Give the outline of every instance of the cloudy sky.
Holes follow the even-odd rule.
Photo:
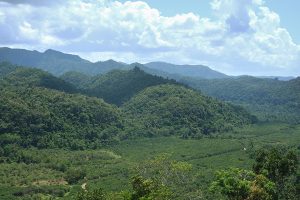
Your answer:
[[[101,0],[0,0],[0,46],[43,51],[50,48],[65,52],[77,54],[84,58],[94,61],[112,59],[128,63],[137,62],[164,61],[179,64],[203,64],[225,73],[235,75],[243,74],[260,75],[267,75],[300,76],[300,31],[299,26],[300,12],[300,1],[296,0],[162,0],[127,1]]]

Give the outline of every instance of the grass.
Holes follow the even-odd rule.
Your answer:
[[[199,186],[205,189],[212,179],[216,170],[231,167],[237,167],[250,169],[252,165],[251,153],[256,149],[264,145],[270,145],[279,144],[297,147],[300,143],[300,126],[281,124],[260,124],[237,130],[230,133],[220,134],[216,136],[204,138],[197,140],[190,139],[186,140],[174,137],[146,138],[124,141],[118,144],[105,149],[80,151],[55,150],[45,150],[29,149],[25,152],[32,156],[35,163],[31,164],[17,163],[0,163],[0,199],[12,199],[17,198],[11,194],[22,191],[26,188],[33,188],[33,190],[39,192],[35,188],[43,188],[42,192],[45,192],[55,196],[64,195],[64,199],[72,199],[72,197],[79,189],[81,184],[86,182],[88,187],[100,187],[107,191],[118,191],[130,189],[130,179],[135,172],[135,168],[144,161],[165,153],[169,154],[172,159],[187,162],[193,165],[193,172],[197,178]],[[78,184],[72,186],[66,185],[63,179],[65,171],[70,168],[80,168],[86,171],[86,178],[78,182]],[[64,192],[58,191],[61,188]]]

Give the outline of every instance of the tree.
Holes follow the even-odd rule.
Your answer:
[[[130,199],[133,200],[155,200],[157,199],[170,200],[172,199],[172,195],[170,190],[169,189],[169,188],[162,184],[150,179],[144,179],[144,178],[140,176],[137,176],[133,177],[132,182],[133,192]]]
[[[200,190],[196,186],[196,180],[192,173],[192,165],[188,163],[184,162],[175,161],[170,159],[170,155],[166,154],[162,154],[152,159],[140,164],[137,168],[136,176],[133,180],[133,187],[135,191],[141,191],[138,193],[143,193],[144,190],[148,191],[151,190],[150,194],[156,196],[154,199],[169,199],[167,198],[176,199],[198,199],[202,194]],[[163,196],[166,198],[158,198],[157,196],[161,197]],[[142,188],[142,190],[137,188]]]
[[[214,181],[209,189],[213,192],[219,192],[226,197],[231,200],[272,200],[275,195],[275,184],[268,179],[262,175],[256,175],[251,171],[236,168],[232,168],[227,170],[222,170],[217,172],[215,181]]]
[[[80,180],[84,178],[86,174],[83,170],[79,169],[72,168],[68,170],[67,169],[65,176],[65,180],[70,184],[75,184]]]
[[[94,190],[83,190],[77,194],[76,199],[77,200],[105,200],[106,198],[105,194],[102,189],[96,189]]]
[[[263,174],[275,183],[277,188],[278,194],[279,199],[283,198],[288,199],[296,199],[296,187],[295,189],[297,172],[298,160],[297,155],[295,151],[289,150],[285,147],[266,147],[257,151],[255,159],[255,163],[253,166],[253,171],[257,174]]]

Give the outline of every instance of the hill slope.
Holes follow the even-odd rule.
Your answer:
[[[105,103],[101,100],[80,95],[68,94],[57,91],[44,88],[38,88],[6,87],[0,89],[0,124],[1,146],[11,143],[20,145],[26,147],[30,146],[43,147],[52,147],[69,148],[76,149],[102,145],[101,142],[111,139],[117,132],[118,127],[120,127],[120,114],[117,108]],[[110,130],[114,130],[112,133]]]
[[[103,75],[90,78],[81,90],[77,90],[92,96],[103,97],[106,101],[120,105],[127,101],[120,109],[107,103],[100,99],[79,94],[69,94],[76,91],[72,85],[48,73],[38,69],[8,66],[0,65],[3,72],[0,88],[0,140],[1,146],[16,144],[25,147],[33,146],[41,148],[51,148],[55,147],[76,149],[93,148],[99,147],[104,143],[111,142],[132,135],[140,136],[163,135],[180,135],[184,137],[196,137],[221,131],[227,131],[239,126],[251,123],[256,119],[241,108],[220,102],[178,84],[177,82],[148,74],[136,67],[128,71],[117,70]],[[78,78],[86,79],[79,74],[69,73],[71,80]]]
[[[77,91],[75,87],[71,84],[50,74],[50,73],[37,69],[20,67],[18,67],[14,69],[14,70],[7,74],[3,77],[4,81],[12,85],[17,86],[38,87],[42,87],[46,88],[53,89],[70,93],[73,93]]]
[[[43,147],[54,147],[78,149],[79,148],[85,148],[99,145],[103,142],[111,141],[118,133],[122,127],[120,111],[115,107],[106,103],[102,100],[77,94],[66,94],[76,92],[76,88],[64,81],[46,72],[36,69],[19,67],[3,63],[0,66],[2,79],[0,77],[0,142],[1,146],[16,144],[26,147],[30,146]]]
[[[299,78],[288,81],[281,81],[274,79],[265,79],[246,76],[235,78],[213,80],[195,79],[183,79],[181,81],[196,89],[201,90],[204,94],[215,97],[221,100],[244,106],[249,111],[259,116],[261,120],[270,121],[279,121],[295,123],[300,122],[300,83]]]
[[[69,71],[71,72],[67,72],[60,76],[59,78],[71,84],[80,89],[86,87],[86,86],[89,82],[92,77],[82,73],[74,71]]]
[[[255,117],[251,116],[244,110],[242,108],[223,103],[208,97],[204,96],[197,92],[182,86],[166,84],[157,86],[149,87],[144,90],[135,96],[123,106],[124,113],[132,120],[134,124],[139,126],[140,132],[139,134],[148,134],[153,135],[157,134],[168,135],[180,135],[184,137],[197,137],[203,134],[208,134],[220,131],[226,131],[230,130],[234,127],[252,123],[255,119]]]
[[[137,66],[131,70],[114,70],[103,75],[100,75],[89,78],[79,74],[69,73],[65,74],[60,77],[67,81],[72,82],[78,82],[77,87],[81,89],[87,95],[96,97],[103,98],[106,102],[118,105],[118,106],[129,100],[133,96],[139,92],[147,87],[161,84],[170,83],[176,84],[176,82],[172,80],[165,79],[160,77],[151,75],[146,73],[139,68]]]
[[[0,62],[0,79],[5,77],[6,76],[10,73],[16,70],[18,67],[7,62]]]

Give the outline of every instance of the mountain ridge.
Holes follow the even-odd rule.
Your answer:
[[[0,62],[4,61],[23,66],[31,67],[35,67],[49,72],[55,75],[61,75],[65,73],[70,71],[74,71],[84,73],[88,75],[94,75],[106,73],[112,70],[117,69],[129,69],[133,68],[136,64],[142,65],[149,70],[147,72],[157,75],[163,75],[166,77],[173,78],[177,76],[192,76],[202,78],[223,78],[228,76],[224,74],[211,69],[209,67],[201,65],[177,65],[169,63],[159,62],[155,62],[143,64],[137,63],[128,64],[116,61],[111,59],[104,61],[91,62],[80,57],[80,56],[72,54],[68,54],[58,51],[51,49],[41,52],[34,50],[17,49],[13,49],[6,47],[2,47],[0,50]]]

